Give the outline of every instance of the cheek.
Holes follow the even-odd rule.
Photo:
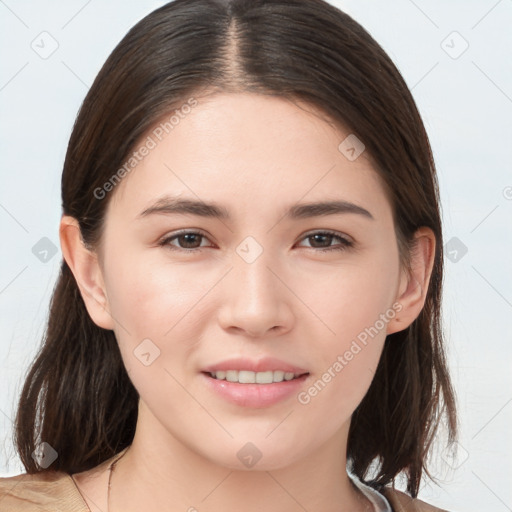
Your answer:
[[[321,421],[322,438],[328,438],[338,432],[342,425],[347,425],[353,413],[361,402],[368,390],[373,379],[382,348],[382,339],[373,339],[371,345],[365,346],[361,344],[352,346],[351,350],[333,354],[331,364],[325,367],[324,371],[314,376],[307,387],[298,394],[297,398],[299,413],[311,430],[318,430],[318,422]]]
[[[315,288],[309,288],[308,303],[321,321],[315,331],[315,346],[312,354],[317,362],[316,366],[318,370],[313,383],[298,400],[302,405],[318,411],[329,409],[329,415],[334,425],[346,419],[357,406],[364,396],[370,385],[377,367],[386,337],[386,329],[389,322],[396,314],[393,295],[399,270],[393,271],[394,261],[386,255],[369,263],[342,268],[325,276],[317,276]],[[300,293],[307,294],[305,287]]]
[[[118,263],[110,269],[107,285],[110,306],[112,315],[130,331],[140,336],[154,336],[159,339],[167,335],[180,320],[184,318],[205,292],[205,286],[202,279],[193,279],[193,273],[185,267],[157,262],[152,262],[150,258],[138,260],[133,258]]]
[[[367,280],[368,290],[372,292],[367,295],[363,294],[361,288],[346,286],[343,291],[329,294],[330,299],[328,309],[326,307],[324,318],[333,332],[323,328],[323,336],[317,335],[312,357],[317,361],[315,373],[308,386],[296,397],[300,407],[304,407],[307,415],[311,418],[322,417],[324,433],[333,433],[348,420],[366,394],[375,374],[386,338],[386,325],[396,312],[388,304],[388,293],[384,287],[377,293],[374,282]],[[358,281],[359,286],[364,281]]]
[[[305,279],[298,277],[294,282],[294,290],[319,320],[320,328],[316,337],[321,344],[334,350],[339,350],[366,329],[376,325],[379,331],[386,328],[381,322],[382,315],[389,311],[394,301],[394,293],[398,277],[398,266],[385,254],[380,256],[352,262],[348,264],[341,263],[337,268],[329,267],[315,273],[314,279],[309,276]]]
[[[153,264],[146,259],[138,261],[132,257],[109,267],[107,287],[110,310],[116,322],[115,333],[127,371],[132,381],[142,396],[149,392],[154,393],[154,383],[161,383],[162,379],[174,382],[166,371],[172,372],[179,380],[187,372],[190,362],[189,355],[200,339],[199,326],[195,320],[201,311],[201,298],[205,292],[204,280],[192,278],[191,272],[167,265]]]

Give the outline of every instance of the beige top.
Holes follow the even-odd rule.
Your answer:
[[[0,478],[0,511],[5,512],[91,512],[88,507],[73,479],[68,473],[57,471],[44,471],[36,474],[25,473],[11,477]],[[413,499],[407,495],[390,487],[386,487],[382,492],[392,506],[394,512],[448,512],[432,506],[418,499]],[[117,455],[105,462],[115,459]]]

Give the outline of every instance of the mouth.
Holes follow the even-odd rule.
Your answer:
[[[290,400],[300,392],[310,378],[310,373],[304,368],[287,361],[274,357],[266,356],[261,359],[238,357],[212,363],[208,366],[201,369],[202,381],[208,390],[216,396],[237,406],[257,408],[269,407]]]
[[[246,384],[271,384],[294,380],[309,375],[309,372],[297,373],[283,371],[285,370],[280,370],[256,372],[247,370],[217,370],[219,371],[202,372],[214,379],[222,381],[222,380],[233,383]]]

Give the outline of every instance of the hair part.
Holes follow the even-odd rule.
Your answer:
[[[106,212],[112,193],[100,201],[94,194],[124,162],[137,143],[164,115],[191,97],[200,98],[216,92],[255,92],[309,104],[361,139],[385,188],[392,208],[401,263],[407,268],[416,229],[426,225],[436,236],[434,263],[423,311],[407,329],[387,336],[376,374],[367,393],[351,418],[347,457],[356,476],[377,487],[392,482],[401,473],[407,476],[407,492],[416,497],[434,434],[444,417],[451,442],[456,434],[455,400],[445,360],[441,315],[443,248],[438,185],[433,157],[426,131],[409,89],[393,62],[365,29],[345,13],[322,0],[175,0],[152,12],[133,27],[108,57],[82,104],[70,138],[62,175],[62,211],[78,220],[84,244],[92,250],[100,248]],[[50,305],[49,317],[41,347],[26,376],[15,419],[15,445],[28,474],[43,471],[31,456],[39,440],[48,442],[59,454],[50,469],[74,473],[91,469],[130,444],[135,433],[139,396],[127,375],[113,331],[100,328],[90,318],[71,270],[63,259]],[[373,463],[378,462],[372,478],[367,478]]]

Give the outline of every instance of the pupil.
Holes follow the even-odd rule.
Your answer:
[[[332,235],[315,234],[314,236],[313,234],[313,238],[315,242],[322,242],[322,240],[323,238],[325,243],[326,240],[324,239],[329,239],[332,238]]]
[[[194,238],[197,238],[198,236],[199,235],[189,233],[189,234],[182,235],[182,238],[185,239],[185,245],[190,244],[192,244],[192,246],[194,242]]]

